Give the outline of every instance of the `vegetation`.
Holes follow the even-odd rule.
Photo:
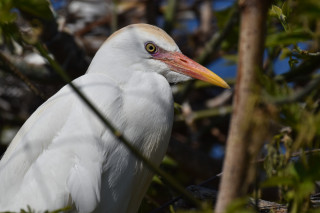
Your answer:
[[[243,170],[244,177],[235,172],[234,177],[240,179],[241,187],[228,208],[227,212],[319,212],[320,200],[319,190],[320,186],[320,32],[320,2],[316,0],[297,1],[299,0],[274,1],[267,5],[267,16],[257,30],[265,34],[253,34],[265,44],[260,48],[261,62],[257,61],[257,67],[250,67],[254,72],[248,98],[253,101],[252,108],[239,108],[235,99],[243,100],[244,96],[240,93],[241,79],[226,72],[237,66],[240,73],[243,53],[240,49],[239,36],[244,29],[242,21],[244,16],[247,1],[234,2],[230,1],[177,1],[173,0],[163,1],[97,1],[106,9],[89,17],[90,11],[79,12],[72,9],[77,1],[62,1],[52,0],[55,11],[51,9],[48,0],[0,0],[0,155],[4,152],[12,134],[18,129],[36,108],[65,84],[65,80],[69,78],[73,79],[85,73],[90,61],[98,47],[113,31],[131,23],[144,22],[161,26],[172,35],[184,53],[213,69],[218,75],[227,76],[227,80],[233,89],[225,90],[197,81],[192,81],[182,85],[172,85],[176,102],[176,118],[167,157],[163,162],[161,168],[175,177],[182,186],[201,185],[189,187],[193,195],[204,200],[205,210],[194,210],[191,205],[183,201],[164,203],[180,195],[170,187],[165,177],[156,175],[139,212],[148,212],[154,209],[160,212],[212,212],[212,205],[217,197],[219,177],[214,176],[221,172],[226,142],[238,137],[247,144],[244,152],[226,154],[246,156],[237,165]],[[239,136],[233,131],[229,131],[230,118],[236,113],[245,113],[240,126],[244,127],[245,135]],[[213,4],[223,4],[223,9],[212,8]],[[218,69],[211,65],[222,63],[226,63]],[[238,187],[228,183],[229,188]],[[220,187],[220,192],[229,189]],[[236,149],[241,150],[236,143]],[[31,208],[26,212],[33,212]]]

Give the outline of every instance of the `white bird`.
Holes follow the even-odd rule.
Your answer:
[[[152,173],[121,143],[114,136],[72,90],[70,86],[66,85],[36,110],[20,129],[5,153],[0,163],[0,211],[17,211],[28,206],[37,211],[54,210],[68,206],[72,207],[74,212],[109,212],[113,213],[136,212],[151,181]],[[139,151],[155,164],[159,165],[166,151],[173,122],[173,99],[170,84],[187,80],[191,77],[210,82],[221,87],[228,88],[227,84],[219,77],[207,69],[183,55],[171,37],[159,28],[145,24],[135,24],[123,28],[110,36],[98,51],[92,61],[86,74],[74,80],[74,83],[91,101],[130,141]]]

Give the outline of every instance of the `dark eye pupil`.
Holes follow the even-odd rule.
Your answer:
[[[153,54],[157,52],[157,48],[154,44],[150,43],[147,43],[145,47],[148,52]]]

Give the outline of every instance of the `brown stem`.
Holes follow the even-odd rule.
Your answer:
[[[253,131],[253,126],[261,123],[254,113],[257,108],[258,94],[259,90],[256,78],[258,72],[262,67],[262,61],[264,37],[267,10],[270,1],[252,0],[239,0],[240,14],[241,20],[239,44],[239,59],[237,79],[233,104],[234,109],[231,122],[230,130],[227,142],[226,158],[224,162],[222,179],[220,185],[218,198],[215,212],[220,213],[225,212],[227,205],[233,200],[245,194],[248,186],[248,180],[251,152],[257,138]]]
[[[15,67],[5,55],[0,52],[0,67],[4,67],[7,69],[15,75],[27,85],[31,91],[39,97],[44,101],[47,99],[43,93],[37,89],[31,81],[19,70]]]

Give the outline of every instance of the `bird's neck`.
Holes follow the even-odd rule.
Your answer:
[[[141,63],[137,60],[135,62],[135,57],[131,57],[131,58],[126,60],[125,58],[121,57],[121,53],[118,53],[116,49],[108,48],[106,44],[104,44],[104,47],[99,49],[92,61],[86,73],[100,73],[106,75],[114,80],[119,83],[125,83],[134,75],[135,71],[140,71],[144,69],[141,67]]]

